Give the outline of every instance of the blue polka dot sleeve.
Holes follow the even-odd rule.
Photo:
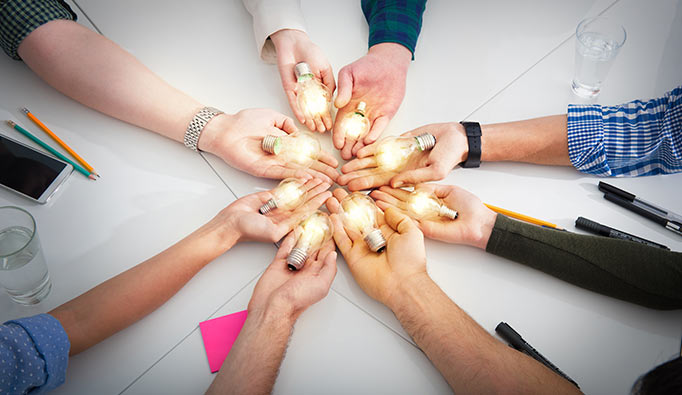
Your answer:
[[[66,333],[58,320],[47,314],[41,314],[35,316],[8,321],[0,327],[0,394],[38,394],[47,392],[61,385],[65,379],[70,344]]]

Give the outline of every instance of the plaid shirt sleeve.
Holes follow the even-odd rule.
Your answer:
[[[616,106],[586,105],[568,105],[568,147],[570,160],[574,167],[582,172],[603,176],[640,176],[682,172],[682,85],[662,97],[646,101],[637,100]]]
[[[425,9],[426,0],[362,0],[362,9],[369,26],[369,47],[381,43],[387,42],[398,43],[409,49],[412,53],[413,60],[418,37],[422,26],[422,16]]]
[[[0,0],[0,45],[6,54],[17,60],[21,60],[17,52],[17,50],[24,38],[37,28],[42,25],[53,20],[63,19],[66,20],[76,20],[76,15],[64,1],[60,0]]]

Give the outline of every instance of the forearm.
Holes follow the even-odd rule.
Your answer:
[[[400,286],[400,292],[396,293],[389,305],[402,325],[441,373],[455,393],[546,393],[550,388],[553,393],[577,393],[575,387],[533,359],[504,345],[489,334],[445,295],[439,287],[425,274],[414,278]]]
[[[261,311],[249,312],[248,318],[215,379],[206,393],[211,394],[264,394],[271,393],[293,328],[294,318],[287,315],[285,316],[272,311]]]
[[[194,115],[203,105],[186,94],[172,87],[151,71],[130,54],[108,39],[72,21],[57,20],[44,24],[27,36],[19,47],[19,54],[27,65],[46,82],[62,93],[87,106],[116,118],[155,132],[177,141],[182,141],[187,126]]]
[[[590,236],[542,228],[520,222],[499,215],[486,247],[486,251],[537,269],[566,281],[590,290],[630,302],[657,309],[682,309],[682,254],[628,241],[597,236]]]
[[[158,308],[175,294],[202,268],[232,246],[236,240],[232,235],[224,232],[212,221],[168,249],[148,260],[108,280],[87,292],[53,310],[49,313],[60,321],[68,335],[71,346],[71,356],[79,353],[132,324]]]
[[[567,129],[567,118],[565,114],[505,123],[482,125],[481,148],[481,161],[485,162],[502,161],[512,161],[551,165],[562,165],[567,166],[571,165],[568,154]]]

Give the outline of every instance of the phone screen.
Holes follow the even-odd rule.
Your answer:
[[[0,136],[0,184],[15,190],[33,198],[38,199],[54,181],[64,168],[66,164],[50,157],[40,152],[27,147],[1,135]]]

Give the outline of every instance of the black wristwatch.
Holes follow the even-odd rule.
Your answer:
[[[481,150],[481,136],[482,134],[480,124],[477,122],[459,122],[464,126],[468,142],[468,147],[469,147],[467,160],[459,165],[464,168],[475,168],[480,166]]]

